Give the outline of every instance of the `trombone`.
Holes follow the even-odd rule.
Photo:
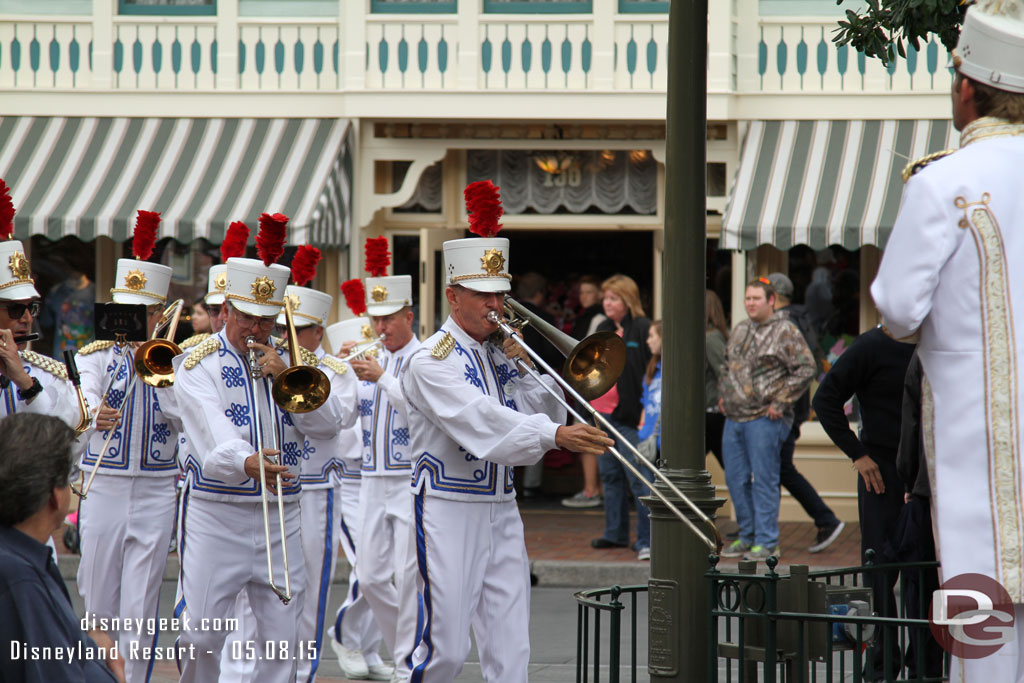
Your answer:
[[[522,324],[530,324],[567,358],[560,375],[520,338],[516,340],[536,364],[550,375],[560,387],[621,443],[625,444],[639,463],[643,463],[664,485],[690,508],[699,520],[711,530],[711,536],[701,531],[681,510],[644,478],[639,470],[614,447],[607,449],[693,532],[716,554],[721,550],[723,543],[720,533],[712,521],[689,497],[684,494],[652,463],[642,456],[588,401],[601,395],[615,383],[625,364],[625,346],[617,335],[608,331],[596,333],[579,342],[541,319],[507,295],[503,303],[511,321],[515,315]],[[586,422],[585,418],[567,402],[560,392],[541,382],[540,383],[577,421]],[[516,334],[517,328],[495,311],[491,311],[486,317],[508,335]],[[539,381],[540,373],[517,359],[517,366]]]
[[[110,428],[88,479],[81,490],[80,497],[84,500],[106,454],[116,429],[116,421],[122,417],[126,405],[132,400],[136,381],[141,377],[145,384],[159,388],[171,386],[174,380],[174,372],[170,361],[176,355],[180,354],[181,350],[173,341],[184,303],[181,298],[173,302],[166,308],[154,329],[150,340],[141,345],[136,352],[134,364],[135,372],[125,391],[125,395],[114,419],[115,425]],[[120,346],[121,357],[107,385],[100,401],[100,408],[105,404],[122,364],[127,358],[127,344]],[[158,334],[167,329],[166,338],[159,338]],[[84,403],[84,396],[80,396],[80,402]]]
[[[274,403],[282,410],[292,413],[305,413],[319,408],[330,396],[330,381],[320,369],[304,365],[291,308],[291,298],[285,297],[284,310],[292,365],[277,376],[272,385],[271,394]],[[277,503],[284,572],[284,589],[278,586],[274,579],[271,536],[266,481],[265,460],[271,459],[263,454],[263,436],[258,381],[264,377],[252,345],[257,342],[254,336],[248,336],[245,340],[248,350],[248,358],[254,403],[254,421],[259,468],[261,500],[264,525],[269,585],[283,603],[288,604],[292,597],[291,591],[281,474],[276,474]],[[275,448],[280,452],[281,442],[277,419],[272,421]],[[272,463],[280,464],[282,459],[278,456]]]
[[[283,498],[280,473],[276,474],[277,499],[284,570],[284,586],[283,591],[274,581],[271,539],[270,534],[269,507],[266,484],[265,460],[270,460],[270,456],[264,455],[263,432],[260,404],[260,392],[259,381],[264,377],[253,346],[256,341],[255,336],[249,336],[244,340],[248,349],[248,360],[250,368],[250,378],[254,404],[253,412],[259,468],[261,500],[264,525],[269,586],[284,604],[288,604],[292,597],[291,592],[286,533],[284,517]],[[280,450],[280,441],[276,419],[271,411],[275,447]],[[276,460],[270,461],[275,464],[280,463],[280,454]]]

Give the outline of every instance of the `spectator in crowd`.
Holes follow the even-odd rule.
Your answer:
[[[191,315],[191,324],[194,334],[213,333],[212,320],[208,306],[202,301],[197,301],[193,303]]]
[[[722,454],[722,435],[725,421],[725,417],[719,408],[719,394],[718,385],[725,367],[726,349],[729,332],[721,300],[713,290],[705,290],[705,371],[704,375],[705,389],[705,445],[707,450],[712,452],[724,470]]]
[[[607,319],[603,312],[601,291],[599,279],[592,275],[586,275],[579,279],[578,294],[581,312],[576,316],[572,330],[572,336],[578,340],[581,340],[597,331],[599,325]]]
[[[899,562],[935,562],[936,556],[930,511],[931,491],[921,429],[921,396],[923,371],[916,348],[905,375],[902,404],[900,437],[896,460],[897,471],[904,486],[904,506],[892,537],[892,551],[884,560]],[[921,676],[938,679],[942,675],[943,651],[928,627],[911,630],[909,646],[904,660],[910,680]],[[936,568],[924,568],[919,571],[907,571],[901,592],[907,618],[928,620],[929,597],[939,588],[938,572]]]
[[[890,535],[897,523],[904,504],[904,488],[896,468],[896,457],[900,436],[904,380],[914,349],[914,345],[895,341],[878,327],[859,336],[835,362],[820,384],[813,400],[813,405],[823,428],[832,440],[851,460],[858,473],[858,507],[861,532],[862,558],[866,563],[868,548],[880,552],[890,544]],[[873,587],[875,609],[884,617],[897,617],[894,590],[898,572],[886,572],[883,582],[875,581]],[[861,410],[860,437],[852,431],[843,409],[844,404],[853,396],[857,397]],[[881,648],[875,650],[873,660],[875,678],[885,677]],[[894,659],[897,675],[899,667],[897,650]],[[895,632],[890,642],[896,643]]]
[[[547,282],[544,276],[536,272],[528,272],[520,277],[516,289],[516,300],[538,318],[554,326],[555,321],[546,309],[547,289]],[[522,330],[523,340],[528,346],[539,354],[548,365],[557,370],[561,368],[564,359],[561,353],[532,325],[526,325]],[[533,498],[540,495],[544,468],[544,458],[533,464],[522,468],[521,491],[524,498]]]
[[[808,388],[794,404],[794,421],[780,452],[780,482],[813,520],[817,529],[815,541],[807,550],[812,553],[822,552],[839,537],[845,526],[817,493],[813,486],[796,468],[793,461],[796,442],[800,435],[800,425],[810,417],[810,391]],[[787,314],[791,322],[797,325],[815,359],[817,372],[821,370],[821,354],[816,333],[805,306],[792,303],[793,283],[784,273],[776,272],[768,276],[776,293],[774,309]]]
[[[643,406],[643,416],[641,426],[638,432],[638,439],[641,444],[650,439],[654,439],[655,451],[660,458],[661,436],[661,420],[662,372],[661,368],[662,348],[662,322],[658,320],[651,323],[646,343],[651,352],[651,358],[644,373],[642,402]],[[646,556],[639,559],[648,559]]]
[[[637,429],[641,415],[644,371],[651,359],[651,353],[646,343],[650,326],[640,302],[638,287],[633,279],[617,273],[602,283],[602,306],[608,319],[599,326],[599,330],[613,331],[621,337],[626,347],[626,360],[625,367],[616,384],[605,394],[592,402],[592,406],[600,413],[635,447],[639,441]],[[647,486],[631,473],[608,451],[598,457],[599,470],[603,488],[605,516],[605,529],[601,537],[592,540],[592,546],[599,549],[625,547],[629,546],[629,498],[627,489],[632,491],[637,517],[637,540],[634,547],[639,556],[649,556],[650,537],[649,510],[639,499],[648,492]],[[635,461],[631,451],[616,438],[616,449],[625,457]],[[653,477],[646,468],[639,466],[649,482]]]
[[[74,612],[69,594],[46,542],[54,531],[62,526],[72,495],[69,481],[72,469],[72,448],[75,438],[74,431],[54,416],[26,413],[17,413],[0,420],[0,442],[5,445],[4,457],[0,459],[0,615],[0,640],[12,648],[0,661],[0,680],[27,683],[50,683],[54,681],[76,681],[95,682],[124,681],[124,662],[117,653],[112,638],[99,629],[84,633]],[[33,656],[29,650],[15,655],[15,648],[51,648],[55,651],[92,653],[92,657],[80,655],[74,658]]]
[[[773,311],[776,294],[768,278],[761,277],[749,282],[745,291],[745,306],[749,319],[738,323],[728,340],[726,372],[720,384],[720,407],[726,416],[722,445],[726,479],[739,527],[739,538],[723,550],[722,557],[743,557],[754,560],[780,555],[778,526],[780,451],[793,421],[793,404],[806,390],[814,374],[813,356],[798,329],[785,313]]]
[[[578,289],[579,302],[582,310],[576,317],[571,334],[576,340],[581,340],[594,333],[607,318],[603,312],[600,282],[594,275],[586,275],[580,279]],[[571,508],[586,508],[601,507],[603,500],[597,457],[590,454],[580,454],[580,460],[584,478],[584,488],[572,496],[562,500],[562,505]]]

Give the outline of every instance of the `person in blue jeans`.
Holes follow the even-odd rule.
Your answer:
[[[616,383],[608,392],[591,403],[631,445],[636,446],[638,442],[637,426],[641,419],[644,372],[652,356],[646,342],[651,322],[644,315],[636,283],[626,275],[614,275],[602,283],[602,306],[607,319],[597,329],[614,331],[621,336],[626,347],[625,368]],[[650,536],[649,510],[639,499],[648,493],[647,485],[626,469],[620,461],[608,451],[598,456],[598,467],[604,492],[605,530],[602,536],[591,541],[592,547],[601,549],[630,547],[629,495],[631,491],[637,515],[637,539],[633,547],[640,557],[649,558]],[[654,478],[649,470],[637,463],[632,451],[616,437],[616,450],[635,465],[649,482]]]
[[[775,292],[768,278],[758,278],[748,283],[745,292],[745,308],[749,318],[739,323],[728,338],[726,367],[719,386],[719,407],[726,417],[722,446],[726,478],[740,536],[723,550],[722,556],[757,560],[780,555],[778,521],[779,505],[780,451],[793,423],[793,404],[806,390],[816,370],[813,356],[800,331],[784,312],[774,312]]]

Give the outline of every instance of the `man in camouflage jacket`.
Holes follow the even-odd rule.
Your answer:
[[[780,450],[793,422],[793,404],[807,389],[816,370],[813,356],[797,326],[783,313],[776,313],[773,309],[776,294],[767,278],[759,278],[746,285],[745,306],[749,319],[739,323],[731,333],[727,348],[726,365],[720,384],[720,407],[726,416],[722,447],[726,478],[740,531],[739,538],[723,550],[723,556],[762,559],[779,554],[778,529]]]

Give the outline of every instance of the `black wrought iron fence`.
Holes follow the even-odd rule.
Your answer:
[[[937,683],[948,680],[949,659],[931,636],[927,616],[938,562],[875,564],[870,561],[862,566],[813,571],[802,565],[791,565],[788,573],[778,573],[776,559],[771,557],[758,575],[756,562],[740,562],[736,572],[724,572],[717,568],[718,557],[711,556],[711,569],[707,572],[708,628],[712,635],[707,653],[709,680],[722,683],[790,683],[877,682]],[[591,589],[574,594],[578,604],[576,682],[601,683],[603,672],[610,683],[618,683],[622,677],[635,682],[638,674],[637,634],[646,623],[647,614],[638,614],[638,597],[648,592],[647,585]],[[630,648],[624,661],[622,647]]]
[[[607,674],[609,683],[619,683],[623,664],[621,656],[623,615],[628,618],[628,632],[629,654],[627,665],[631,683],[637,681],[638,664],[637,649],[638,621],[637,596],[648,591],[648,585],[621,586],[594,589],[578,592],[573,595],[578,603],[576,677],[577,683],[600,683],[602,668],[602,642],[606,643],[607,655]],[[646,624],[646,613],[643,617]],[[620,598],[628,602],[623,603]]]
[[[708,573],[709,627],[718,636],[709,647],[708,660],[712,681],[747,683],[751,681],[809,683],[840,681],[911,681],[918,683],[947,681],[948,659],[931,636],[927,616],[937,562],[876,564],[811,572],[803,565],[791,565],[788,574],[777,573],[775,557],[768,560],[766,572],[757,575],[755,562],[740,562],[738,572],[719,572],[715,557]],[[889,586],[898,587],[898,597],[891,597]]]

